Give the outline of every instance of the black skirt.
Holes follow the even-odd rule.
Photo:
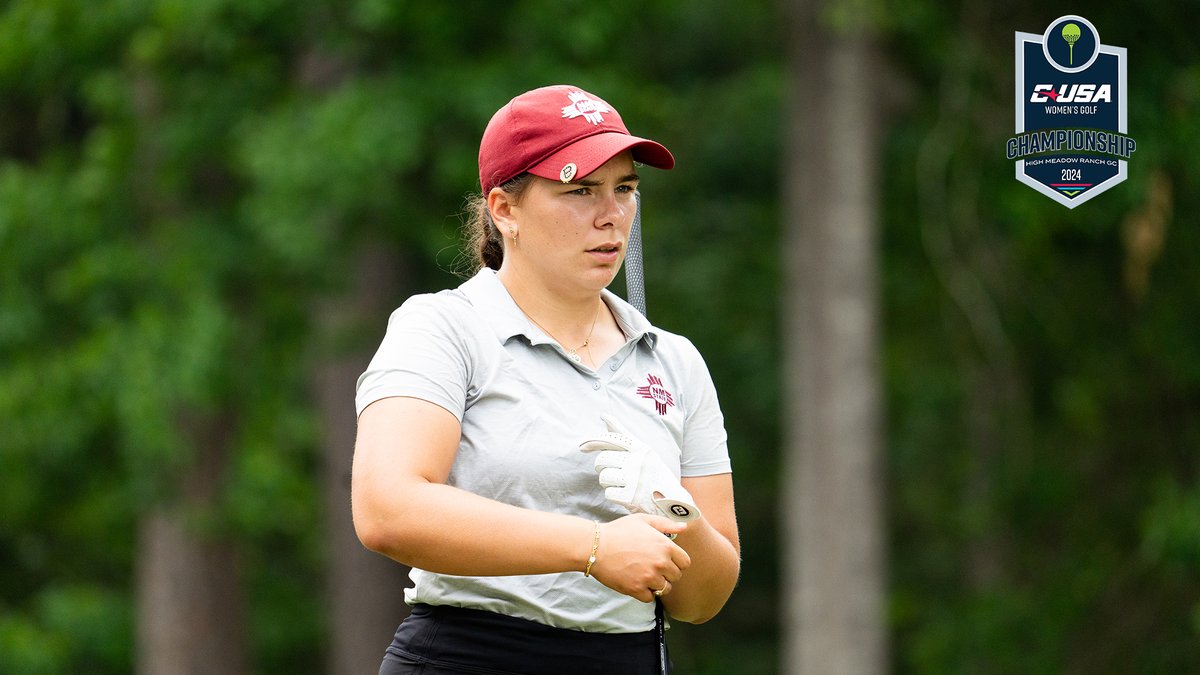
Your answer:
[[[656,631],[623,634],[586,632],[552,627],[536,622],[480,610],[418,604],[400,625],[380,667],[379,675],[438,675],[461,674],[490,675],[583,675],[587,674],[660,675],[659,640]]]

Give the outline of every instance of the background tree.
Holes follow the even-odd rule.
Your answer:
[[[783,673],[883,673],[887,670],[886,588],[878,277],[878,142],[881,119],[876,95],[879,85],[874,23],[864,4],[799,0],[790,4],[789,73],[783,200],[785,232],[781,240],[786,273],[782,301],[784,317],[784,448],[781,511],[785,535],[782,554],[785,596]]]

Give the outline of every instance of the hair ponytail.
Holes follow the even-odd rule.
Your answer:
[[[467,221],[465,227],[465,253],[472,265],[472,274],[486,267],[499,271],[504,255],[504,239],[491,217],[488,207],[486,195],[474,193],[467,198]],[[532,174],[523,173],[499,186],[517,202],[532,182]]]

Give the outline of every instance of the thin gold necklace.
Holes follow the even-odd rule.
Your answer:
[[[598,306],[593,318],[592,323],[586,338],[580,346],[574,349],[566,348],[565,343],[552,334],[552,333],[538,322],[530,315],[522,309],[528,319],[566,350],[566,354],[570,360],[577,364],[582,363],[582,358],[577,351],[588,347],[600,312],[600,307]],[[589,348],[589,358],[591,355]]]

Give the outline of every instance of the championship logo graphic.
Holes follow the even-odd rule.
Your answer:
[[[1127,86],[1126,49],[1101,44],[1097,30],[1087,19],[1070,14],[1054,20],[1043,34],[1015,32],[1016,135],[1007,141],[1007,158],[1015,161],[1016,179],[1071,209],[1126,180],[1127,161],[1136,149],[1136,142],[1127,135]]]

